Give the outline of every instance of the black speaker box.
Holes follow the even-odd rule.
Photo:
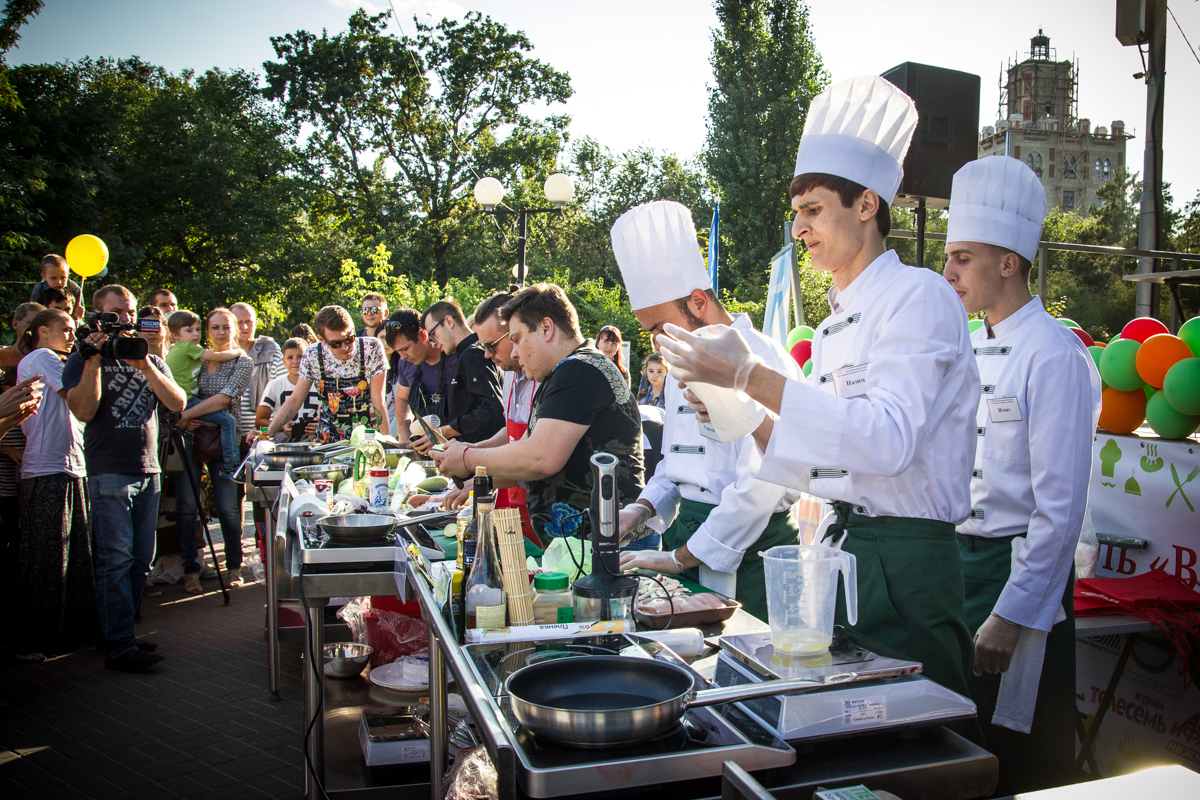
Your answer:
[[[919,121],[903,165],[904,175],[895,205],[904,206],[915,205],[919,198],[925,198],[929,207],[946,207],[949,201],[953,175],[958,169],[978,157],[980,80],[978,75],[912,62],[905,62],[883,73],[882,77],[894,84],[913,99],[919,115]]]

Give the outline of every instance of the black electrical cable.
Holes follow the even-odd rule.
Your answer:
[[[315,644],[315,636],[310,618],[309,608],[304,589],[304,563],[301,561],[299,577],[299,598],[304,610],[306,629],[305,633],[306,655],[318,686],[318,701],[314,714],[305,731],[303,746],[306,769],[316,784],[322,797],[330,800],[322,781],[317,774],[309,753],[309,744],[312,731],[323,713],[324,685],[323,671],[317,664],[324,660],[314,656]],[[322,615],[325,609],[321,609]]]
[[[663,629],[669,629],[672,625],[675,614],[675,609],[673,596],[670,593],[661,579],[661,576],[655,575],[649,575],[648,577],[657,582],[664,592],[668,600],[671,609],[669,618],[667,624]]]

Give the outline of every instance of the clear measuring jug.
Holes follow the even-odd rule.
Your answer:
[[[854,555],[828,546],[777,546],[759,554],[763,558],[771,640],[776,650],[795,655],[815,654],[827,651],[832,641],[839,570],[844,575],[847,615],[850,625],[857,622],[856,560]]]

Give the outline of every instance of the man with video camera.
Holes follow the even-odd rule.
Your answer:
[[[86,316],[87,328],[79,328],[77,351],[68,358],[61,378],[71,413],[85,424],[84,445],[96,555],[96,592],[106,668],[134,672],[144,670],[163,660],[152,643],[135,641],[134,630],[135,610],[145,586],[154,549],[160,489],[157,408],[160,403],[170,411],[181,412],[185,405],[185,393],[173,382],[162,358],[149,354],[146,340],[134,336],[136,301],[130,290],[115,284],[101,288],[92,296],[96,313]]]

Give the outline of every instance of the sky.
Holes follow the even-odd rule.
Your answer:
[[[718,19],[709,0],[610,0],[598,4],[553,0],[393,0],[406,32],[412,33],[412,15],[457,16],[474,9],[530,36],[536,57],[571,75],[574,95],[565,105],[530,110],[531,114],[569,113],[573,137],[590,136],[616,151],[644,145],[690,158],[703,147],[706,129],[712,35]],[[1006,62],[1025,58],[1031,37],[1042,29],[1061,60],[1075,57],[1079,64],[1079,112],[1096,126],[1120,119],[1136,137],[1128,144],[1128,162],[1141,164],[1146,102],[1145,84],[1131,76],[1143,69],[1137,48],[1121,46],[1114,37],[1115,0],[1013,0],[1000,4],[963,0],[808,0],[814,41],[833,80],[879,73],[908,60],[977,74],[981,77],[980,126],[995,124],[999,75]],[[48,0],[44,10],[22,30],[22,39],[8,59],[13,64],[106,56],[137,56],[174,71],[215,67],[261,70],[262,63],[275,57],[268,37],[301,29],[341,31],[353,9],[386,10],[388,0],[206,0],[199,2],[161,0]],[[1200,124],[1200,64],[1173,21],[1168,20],[1163,170],[1178,205],[1200,195],[1200,158],[1195,143]],[[1200,1],[1171,0],[1172,10],[1192,44],[1200,47]]]

